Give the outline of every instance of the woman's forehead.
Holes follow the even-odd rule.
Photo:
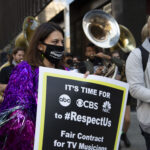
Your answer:
[[[63,36],[61,32],[57,31],[54,31],[48,35],[47,39],[63,39]]]

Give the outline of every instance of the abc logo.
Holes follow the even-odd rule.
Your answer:
[[[76,102],[76,105],[81,108],[82,107],[89,109],[92,109],[97,110],[98,108],[98,103],[90,101],[85,100],[84,102],[82,99],[78,99]]]
[[[71,100],[69,96],[65,94],[61,95],[59,98],[59,102],[62,106],[66,107],[70,105],[71,104]]]

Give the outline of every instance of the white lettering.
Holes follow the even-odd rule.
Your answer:
[[[84,140],[89,141],[100,142],[104,142],[104,137],[98,137],[91,135],[83,135],[82,133],[78,133],[77,136],[77,137],[80,141],[81,139]]]
[[[81,87],[82,93],[84,93],[92,95],[97,95],[97,89],[88,88],[84,87]]]
[[[86,145],[83,143],[79,143],[79,145],[78,149],[87,150],[107,150],[107,147],[101,147],[97,145],[96,146],[92,144],[93,145]]]
[[[66,118],[65,119],[65,120],[69,120],[72,121],[85,123],[87,126],[91,124],[94,125],[98,125],[106,127],[111,127],[111,120],[108,120],[110,119],[105,117],[97,118],[89,116],[84,116],[83,114],[83,116],[79,114],[75,113],[77,112],[72,111],[71,112],[67,112],[67,115],[69,115],[69,119],[68,117]]]
[[[61,137],[70,138],[74,138],[76,134],[71,131],[69,132],[64,131],[66,130],[61,130]]]
[[[102,97],[110,99],[110,92],[107,92],[99,90],[99,96]]]
[[[75,142],[67,141],[68,147],[68,148],[72,148],[75,149],[77,145],[77,142]]]
[[[54,147],[64,147],[65,143],[66,142],[59,142],[58,140],[54,140]]]

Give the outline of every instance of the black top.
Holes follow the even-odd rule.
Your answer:
[[[94,57],[94,59],[90,59],[90,60],[93,64],[95,66],[99,66],[103,65],[103,63],[102,59],[98,57]]]
[[[141,45],[142,46],[139,46],[140,51],[141,49],[142,62],[143,67],[143,71],[145,71],[147,64],[149,56],[149,52]]]
[[[2,68],[2,70],[0,72],[0,83],[4,84],[8,84],[9,78],[11,74],[14,67],[14,65],[12,65]]]

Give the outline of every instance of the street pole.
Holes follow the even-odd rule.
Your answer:
[[[70,6],[66,1],[65,6],[64,13],[64,17],[65,31],[65,44],[66,52],[71,52],[70,43]]]

